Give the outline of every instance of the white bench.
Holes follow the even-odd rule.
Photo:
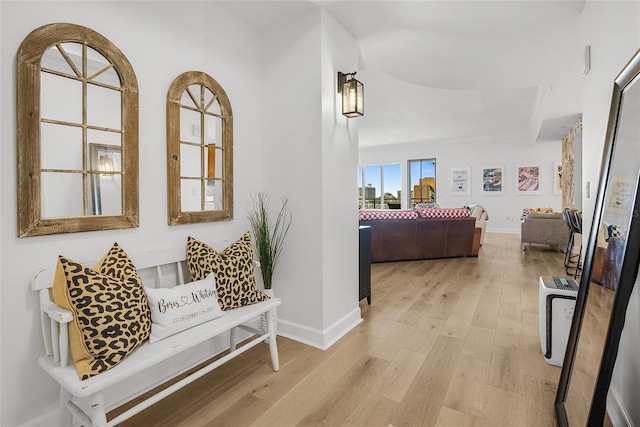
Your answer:
[[[74,319],[71,312],[56,305],[50,297],[55,265],[38,271],[32,279],[32,290],[39,292],[42,326],[46,355],[39,358],[39,365],[60,384],[61,425],[72,425],[74,418],[87,426],[113,426],[129,418],[258,344],[268,342],[274,371],[279,370],[279,364],[275,332],[271,319],[281,301],[275,297],[263,302],[226,311],[224,315],[154,343],[145,342],[116,366],[105,372],[85,380],[80,380],[73,364],[69,359],[68,324]],[[144,400],[107,422],[106,411],[114,408],[106,408],[104,393],[114,394],[113,389],[126,382],[127,396],[117,396],[118,406],[174,378],[226,350],[222,348],[215,354],[209,354],[184,366],[178,356],[223,334],[229,330],[229,353],[208,364],[168,387]],[[146,287],[162,287],[166,288],[185,283],[185,248],[177,250],[160,251],[130,256]],[[265,314],[269,332],[264,333],[255,327],[255,318]],[[141,385],[131,378],[143,371],[152,377],[148,385]],[[165,365],[171,366],[169,359],[178,357],[172,372],[167,372]],[[160,375],[153,367],[164,362]],[[252,337],[238,348],[237,343],[248,336]],[[84,264],[93,267],[96,262]],[[132,391],[130,387],[143,387]],[[238,330],[249,332],[244,334]]]

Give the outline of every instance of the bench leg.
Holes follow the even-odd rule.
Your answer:
[[[60,426],[73,426],[73,418],[71,413],[68,408],[67,404],[71,399],[71,395],[64,387],[60,387],[60,398],[59,402],[60,406]]]
[[[234,352],[236,350],[237,342],[237,329],[238,328],[234,327],[230,329],[230,352]]]
[[[90,407],[90,417],[92,421],[92,427],[107,427],[107,422],[106,415],[104,405],[104,400],[102,395],[103,394],[99,393],[93,396],[92,396],[89,403]]]
[[[265,313],[267,326],[267,329],[269,333],[269,338],[268,342],[269,346],[273,369],[275,371],[279,371],[279,360],[276,339],[276,333],[273,322],[273,313],[275,310],[270,310]]]

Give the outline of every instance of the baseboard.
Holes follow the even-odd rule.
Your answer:
[[[56,404],[52,409],[40,415],[35,418],[33,418],[22,424],[20,424],[20,427],[47,427],[59,425],[60,416],[59,413],[59,408]]]
[[[607,397],[606,407],[609,417],[611,421],[614,426],[620,426],[635,427],[629,416],[623,405],[619,395],[614,387],[610,387]]]
[[[355,327],[362,321],[360,308],[358,307],[326,329],[322,330],[310,327],[282,319],[278,319],[278,335],[297,341],[322,350],[326,350]]]
[[[520,228],[516,229],[508,228],[510,229],[492,228],[487,228],[486,231],[488,233],[494,233],[513,234],[520,234]]]

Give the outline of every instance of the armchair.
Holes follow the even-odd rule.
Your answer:
[[[541,214],[529,213],[523,220],[521,224],[521,250],[525,250],[527,244],[544,244],[556,247],[566,246],[568,241],[570,232],[562,213],[547,213]]]

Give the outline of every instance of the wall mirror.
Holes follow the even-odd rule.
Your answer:
[[[183,73],[174,80],[170,87],[167,97],[167,163],[168,195],[168,224],[172,225],[229,220],[233,218],[233,120],[230,102],[223,88],[211,77],[204,72],[192,71]]]
[[[133,69],[121,51],[107,39],[90,29],[75,24],[57,23],[43,26],[33,31],[24,39],[17,53],[17,168],[18,233],[19,237],[135,227],[139,226],[138,211],[138,87]]]
[[[615,80],[595,211],[585,257],[578,295],[555,403],[558,424],[562,426],[582,426],[603,425],[606,415],[606,402],[630,295],[637,277],[640,248],[640,207],[638,193],[638,179],[640,167],[640,50]]]

